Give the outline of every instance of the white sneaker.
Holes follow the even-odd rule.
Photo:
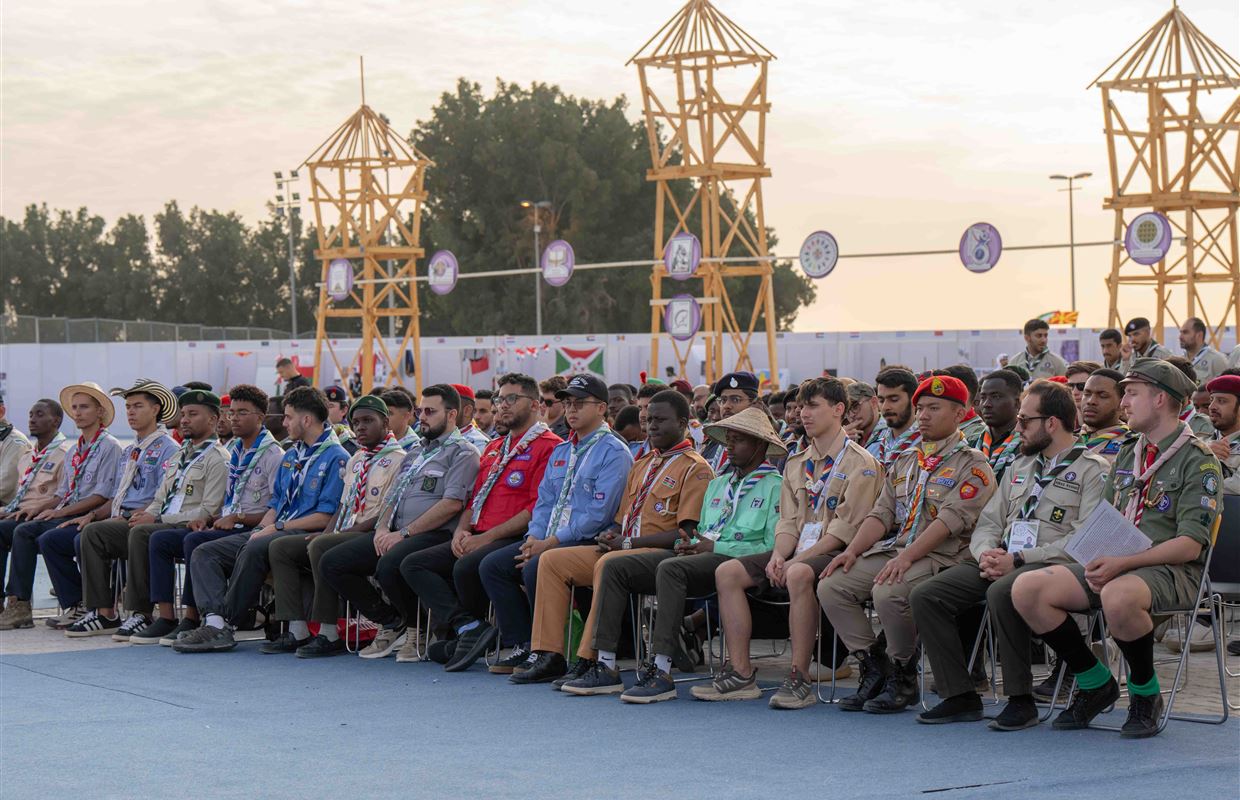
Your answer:
[[[406,629],[402,627],[398,629],[380,628],[372,642],[359,652],[360,657],[366,659],[379,659],[387,657],[406,640]]]
[[[1212,628],[1195,619],[1188,634],[1190,652],[1202,652],[1212,650],[1215,645]],[[1172,626],[1166,633],[1163,642],[1172,652],[1180,653],[1182,649],[1182,634],[1179,626]]]

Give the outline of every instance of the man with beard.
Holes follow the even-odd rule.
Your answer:
[[[1124,356],[1122,372],[1127,373],[1136,359],[1145,358],[1167,359],[1173,355],[1170,350],[1158,343],[1152,336],[1151,324],[1147,318],[1138,317],[1130,320],[1124,329],[1128,347]]]
[[[1198,385],[1204,385],[1227,369],[1227,357],[1206,343],[1207,327],[1200,318],[1190,317],[1181,326],[1179,332],[1179,344],[1194,370]]]
[[[1017,366],[1026,370],[1032,380],[1064,375],[1067,364],[1061,357],[1050,350],[1048,343],[1049,335],[1049,325],[1045,320],[1036,318],[1026,322],[1023,328],[1023,334],[1026,345],[1024,349],[1010,358],[1008,366]]]
[[[1091,373],[1087,380],[1082,394],[1081,413],[1082,426],[1080,435],[1089,450],[1112,462],[1131,432],[1120,420],[1121,391],[1118,385],[1123,378],[1121,372],[1108,368],[1102,368]]]
[[[862,446],[871,439],[881,420],[876,393],[874,387],[862,381],[855,381],[846,388],[849,401],[849,409],[844,420],[844,430],[849,437]],[[790,394],[790,399],[795,394],[794,390]]]
[[[902,367],[888,367],[879,373],[875,379],[878,404],[884,425],[875,430],[865,446],[879,461],[886,470],[901,453],[917,445],[922,436],[914,419],[912,397],[918,386],[918,381],[911,371]]]
[[[495,411],[494,392],[488,389],[480,389],[475,392],[474,422],[483,433],[487,436],[489,440],[495,438],[497,434],[495,428]]]
[[[986,457],[997,479],[1002,479],[1006,469],[1019,455],[1020,433],[1017,429],[1016,420],[1020,406],[1022,387],[1020,379],[1011,371],[1004,369],[989,373],[982,382],[978,395],[978,406],[986,427],[980,436],[969,443]]]
[[[969,649],[962,651],[957,631],[957,616],[984,601],[998,637],[1004,689],[1010,702],[991,727],[998,730],[1017,730],[1037,723],[1038,716],[1032,692],[1030,631],[1012,605],[1011,587],[1018,574],[1050,565],[1071,563],[1064,549],[1067,541],[1100,500],[1109,465],[1105,459],[1089,452],[1074,434],[1075,408],[1069,390],[1048,381],[1037,381],[1027,390],[1017,420],[1022,432],[1019,455],[983,511],[970,541],[970,557],[918,586],[911,595],[913,617],[931,663],[941,702],[918,717],[919,722],[932,724],[982,720],[982,703],[968,670]]]

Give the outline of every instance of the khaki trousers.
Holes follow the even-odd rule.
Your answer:
[[[597,586],[600,574],[605,564],[617,558],[644,551],[644,549],[614,551],[602,554],[597,547],[580,546],[550,549],[542,553],[539,558],[538,587],[535,598],[531,650],[566,654],[565,630],[572,600],[572,587]],[[595,626],[595,606],[593,602],[584,626],[578,657],[596,659],[598,653],[592,649]]]
[[[932,577],[943,568],[929,558],[920,559],[905,573],[901,583],[876,585],[874,579],[887,563],[898,554],[892,550],[861,556],[847,573],[838,570],[818,583],[817,595],[826,615],[850,653],[866,650],[877,640],[863,606],[866,600],[871,600],[885,632],[889,657],[904,663],[915,655],[917,638],[909,599],[913,588]]]

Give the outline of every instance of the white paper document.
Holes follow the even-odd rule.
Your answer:
[[[1100,557],[1109,556],[1127,556],[1149,549],[1152,545],[1152,541],[1110,504],[1101,501],[1066,544],[1065,552],[1080,564],[1085,565]]]

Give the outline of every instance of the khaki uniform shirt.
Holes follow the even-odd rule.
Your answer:
[[[1126,425],[1120,425],[1094,431],[1082,429],[1080,438],[1091,452],[1104,458],[1109,464],[1113,462],[1121,447],[1132,434]]]
[[[1228,366],[1228,358],[1207,344],[1190,360],[1196,374],[1198,385],[1203,384],[1221,374]]]
[[[1021,551],[1027,563],[1043,563],[1064,564],[1073,560],[1063,551],[1068,539],[1100,501],[1110,464],[1106,459],[1086,450],[1057,477],[1045,485],[1031,520],[1038,523],[1036,546]],[[1010,537],[1013,523],[1020,520],[1020,513],[1035,486],[1038,457],[1022,456],[1009,467],[997,490],[983,510],[970,542],[970,552],[977,561],[985,551],[1004,547]],[[1054,464],[1045,464],[1044,475],[1054,468]]]
[[[73,442],[67,439],[63,439],[53,447],[50,443],[48,449],[41,459],[36,472],[30,476],[30,484],[16,510],[30,510],[54,495],[61,480],[67,453],[73,448]],[[18,483],[15,487],[14,496],[22,478],[33,463],[35,452],[33,448],[25,453],[18,462]]]
[[[339,510],[338,530],[346,530],[350,527],[364,526],[377,519],[383,498],[398,476],[406,455],[405,451],[398,446],[392,451],[381,455],[373,460],[367,473],[365,485],[360,489],[365,495],[362,506],[348,527],[345,526],[345,518],[348,512],[344,505],[352,495],[353,488],[359,477],[362,465],[367,457],[365,450],[360,449],[350,457],[344,467],[343,488],[340,499],[341,506]]]
[[[1170,350],[1155,341],[1152,339],[1144,352],[1139,353],[1133,350],[1129,357],[1123,359],[1120,371],[1125,374],[1130,370],[1133,363],[1137,358],[1155,358],[1165,360],[1174,355]]]
[[[1212,437],[1215,430],[1212,423],[1207,415],[1199,413],[1194,408],[1186,417],[1182,419],[1192,430],[1195,435],[1200,439],[1204,441],[1209,441]]]
[[[986,458],[978,451],[967,446],[949,455],[934,468],[925,485],[925,506],[911,535],[915,538],[937,519],[947,526],[949,534],[928,556],[944,566],[957,563],[966,551],[971,533],[986,503],[996,490],[994,474]],[[908,545],[908,534],[901,534],[906,520],[916,512],[912,502],[919,480],[918,451],[930,456],[951,450],[961,438],[958,432],[953,436],[940,442],[923,442],[916,448],[900,454],[893,463],[885,478],[877,503],[867,516],[877,518],[891,534],[888,539],[875,545],[869,552],[876,552]]]
[[[1240,345],[1238,345],[1231,350],[1226,359],[1227,368],[1233,368],[1240,367]]]
[[[1240,431],[1223,438],[1216,429],[1212,441],[1226,440],[1230,449],[1230,455],[1222,461],[1223,485],[1223,491],[1225,495],[1240,495]]]
[[[846,543],[854,537],[861,522],[871,511],[883,486],[883,469],[875,457],[840,431],[823,453],[812,440],[807,449],[789,458],[785,466],[780,505],[781,513],[775,531],[777,538],[786,535],[797,542],[796,551],[806,550],[829,535]],[[843,452],[825,478],[817,509],[813,508],[807,486],[806,462],[812,460],[817,475],[824,459],[837,457],[843,447]],[[806,537],[806,523],[822,523],[817,535]]]
[[[659,454],[652,451],[636,461],[629,472],[624,494],[614,519],[624,533],[626,524],[632,525],[631,513],[637,513],[637,538],[677,529],[682,522],[699,522],[706,490],[714,474],[706,460],[695,450],[687,448],[670,459],[656,465]],[[633,506],[649,471],[654,471],[654,482],[642,506],[634,511]]]
[[[0,508],[12,501],[16,494],[18,483],[25,469],[29,464],[29,458],[32,448],[30,440],[13,426],[0,445]]]
[[[222,508],[228,479],[229,463],[227,448],[218,442],[186,467],[184,476],[178,486],[177,482],[180,471],[180,454],[173,458],[165,471],[160,485],[145,512],[155,516],[159,522],[180,525],[197,519],[210,520],[219,514]],[[182,496],[179,509],[171,507],[167,512],[161,513],[162,508],[173,492]],[[175,494],[170,501],[175,505]]]
[[[1037,356],[1031,356],[1026,348],[1010,358],[1008,362],[1009,366],[1021,366],[1030,373],[1031,381],[1065,375],[1067,364],[1063,358],[1051,351],[1049,347]]]

